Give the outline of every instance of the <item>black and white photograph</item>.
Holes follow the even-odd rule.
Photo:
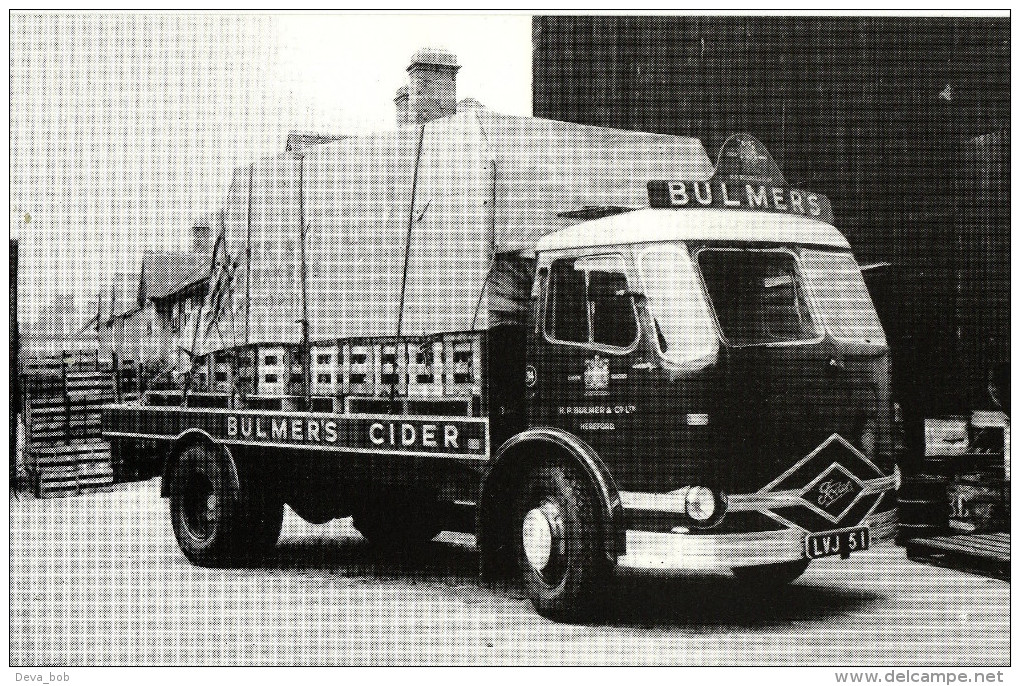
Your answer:
[[[689,668],[670,678],[777,679],[791,683],[1007,683],[1010,679],[1010,218],[1011,18],[1008,11],[934,14],[386,13],[17,10],[9,12],[9,601],[10,682],[133,683],[146,672],[94,667],[659,666]],[[186,678],[212,684],[232,675],[201,669]],[[287,674],[246,672],[274,682]]]

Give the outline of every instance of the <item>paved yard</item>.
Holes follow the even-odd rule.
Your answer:
[[[11,499],[11,665],[218,664],[803,664],[1006,665],[1009,660],[1009,583],[909,562],[899,547],[883,546],[848,561],[818,560],[794,586],[766,598],[741,594],[729,579],[626,573],[607,591],[606,606],[597,621],[584,625],[557,624],[539,617],[519,594],[480,588],[476,582],[477,557],[470,537],[444,534],[419,562],[409,563],[375,558],[347,520],[316,527],[305,523],[288,510],[278,555],[263,568],[242,570],[210,570],[191,566],[178,551],[156,480],[97,495],[51,500]]]

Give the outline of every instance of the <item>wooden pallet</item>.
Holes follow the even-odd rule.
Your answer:
[[[111,372],[103,371],[95,353],[91,355],[65,355],[49,358],[28,358],[20,365],[24,383],[25,466],[32,476],[37,496],[43,498],[67,496],[107,489],[114,483],[110,446],[101,439],[101,405],[115,401],[115,382]]]
[[[948,524],[948,506],[946,493],[949,480],[943,476],[932,474],[921,474],[903,478],[897,497],[899,506],[899,522],[897,534],[897,542],[902,544],[914,538],[935,536],[945,532]]]
[[[908,558],[944,567],[1005,580],[1010,580],[1010,533],[988,533],[921,538],[916,538],[904,544]]]
[[[110,445],[103,441],[75,440],[66,445],[57,445],[33,448],[33,465],[36,496],[42,498],[65,497],[108,490],[113,486],[113,473]]]
[[[113,402],[112,394],[90,394],[87,398],[71,400],[48,398],[29,398],[25,403],[25,411],[26,443],[30,446],[46,446],[63,443],[77,439],[99,438],[101,434],[101,404]]]
[[[64,369],[76,372],[94,372],[108,366],[106,362],[98,359],[97,351],[79,351],[77,352],[66,352],[62,355],[35,357],[25,357],[20,359],[20,373],[27,376],[44,375],[60,375]]]

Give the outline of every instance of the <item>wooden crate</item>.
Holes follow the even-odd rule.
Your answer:
[[[213,353],[210,369],[210,390],[215,393],[222,393],[227,394],[231,393],[234,387],[234,368],[233,353],[228,351]]]
[[[66,377],[66,387],[69,404],[76,404],[97,406],[115,401],[115,386],[112,374],[97,372],[67,372]]]
[[[451,334],[443,336],[444,356],[446,363],[444,367],[444,394],[448,396],[471,395],[481,395],[481,334]]]
[[[407,348],[407,397],[443,397],[444,361],[444,351],[442,342],[434,340],[408,341]]]
[[[211,355],[204,355],[195,357],[192,365],[191,376],[191,391],[206,392],[210,389],[210,361]]]
[[[30,409],[26,419],[27,439],[30,444],[46,441],[63,441],[80,438],[98,437],[101,423],[101,410],[100,406],[78,407],[72,406],[69,413],[64,407],[47,407]]]
[[[255,392],[256,384],[257,367],[256,360],[258,353],[258,349],[255,345],[247,348],[238,349],[237,356],[236,385],[239,393],[246,394],[251,394]]]
[[[947,492],[948,505],[950,513],[948,523],[951,530],[977,534],[991,533],[1008,530],[1009,522],[1006,493],[1009,487],[1008,482],[1003,481],[1001,468],[994,470],[974,471],[957,474],[950,483]]]
[[[109,444],[103,441],[85,440],[75,440],[65,445],[39,446],[32,448],[36,493],[39,498],[64,497],[109,489],[113,483],[113,471]]]
[[[378,341],[379,385],[377,391],[380,395],[391,396],[389,395],[402,396],[407,395],[407,346],[405,341],[401,339],[384,340]]]
[[[70,373],[66,375],[66,391],[58,394],[26,395],[23,408],[26,430],[26,444],[31,452],[33,448],[67,443],[71,440],[101,438],[101,404],[114,402],[113,381],[111,374],[87,373]]]
[[[340,372],[342,353],[340,348],[335,342],[326,344],[313,344],[311,356],[311,395],[316,396],[335,396],[341,391],[342,385]]]
[[[285,346],[259,346],[256,359],[256,371],[257,375],[256,392],[260,395],[281,396],[286,394],[288,365],[287,352]]]
[[[287,363],[286,394],[292,396],[304,396],[305,392],[304,363],[302,351],[300,346],[287,346],[286,351]]]
[[[352,342],[344,343],[343,372],[343,393],[355,396],[375,396],[378,382],[377,373],[378,368],[377,359],[377,347],[367,342]]]
[[[23,357],[19,360],[20,373],[27,376],[42,375],[61,375],[63,370],[74,372],[95,372],[101,370],[102,364],[98,357],[98,351],[71,351],[56,355]]]

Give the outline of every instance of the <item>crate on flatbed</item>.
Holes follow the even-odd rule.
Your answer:
[[[306,396],[312,397],[312,409],[316,411],[334,407],[337,412],[378,405],[367,400],[384,400],[391,403],[389,411],[415,412],[417,408],[439,408],[457,415],[476,415],[481,405],[484,332],[465,332],[428,336],[389,336],[312,342],[306,363],[302,346],[290,344],[259,344],[214,352],[196,359],[188,401],[189,406],[215,406],[204,396],[228,398],[236,390],[245,406],[252,409],[292,410],[306,407]],[[148,392],[149,405],[181,405],[176,395],[171,400],[166,391]],[[306,390],[305,363],[310,371]]]
[[[210,388],[212,392],[219,393],[231,393],[234,386],[234,367],[235,363],[231,352],[218,352],[213,355],[210,370]]]
[[[316,396],[336,396],[342,387],[341,375],[339,373],[342,363],[341,349],[336,342],[313,345],[310,364],[311,374],[310,380],[311,386],[311,395]]]

